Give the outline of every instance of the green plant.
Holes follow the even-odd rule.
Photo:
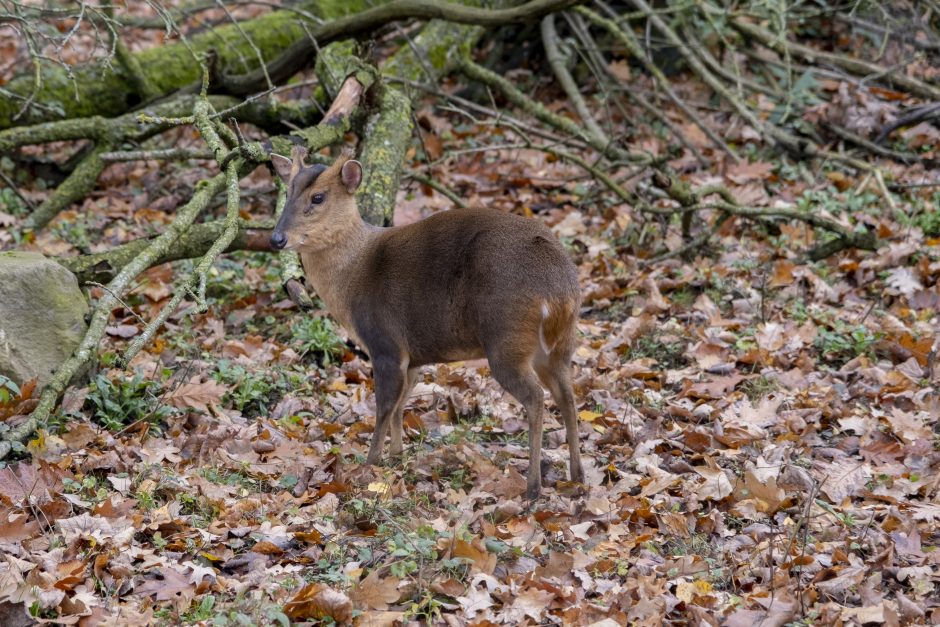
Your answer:
[[[107,488],[99,484],[95,476],[91,475],[86,475],[80,482],[70,478],[63,478],[63,486],[66,493],[74,494],[87,501],[99,503],[107,499],[110,493]]]
[[[385,547],[391,557],[397,559],[388,565],[391,572],[395,577],[403,578],[417,571],[419,567],[419,562],[433,562],[437,560],[436,544],[438,535],[436,531],[428,525],[423,525],[414,530],[393,529],[390,525],[383,524],[378,527],[376,535],[385,538]]]
[[[851,188],[841,193],[837,191],[832,186],[825,189],[808,189],[796,201],[796,209],[805,212],[817,212],[822,209],[835,215],[842,213],[850,215],[857,212],[869,210],[874,211],[880,208],[880,197],[870,192],[858,193]]]
[[[181,505],[180,514],[191,516],[191,522],[194,527],[205,528],[217,517],[218,510],[208,499],[203,496],[196,496],[183,492],[178,495],[178,499]]]
[[[193,604],[183,617],[184,622],[189,623],[196,623],[209,620],[215,615],[215,607],[216,597],[211,594],[207,594],[202,598],[198,604]]]
[[[631,345],[626,355],[626,360],[634,360],[642,358],[653,358],[661,368],[671,369],[683,367],[686,363],[685,353],[686,345],[682,340],[659,335],[656,331],[637,338]]]
[[[155,425],[174,411],[171,407],[162,405],[155,394],[160,388],[158,383],[143,379],[138,373],[131,378],[121,377],[111,380],[101,374],[94,378],[91,390],[86,399],[86,406],[90,405],[94,410],[94,419],[110,431],[118,431],[135,422],[145,420]]]
[[[820,327],[815,342],[815,346],[820,352],[825,360],[840,366],[850,360],[860,355],[866,354],[870,351],[871,347],[881,336],[862,325],[850,325],[838,320],[832,324],[831,328]]]
[[[89,217],[83,215],[75,219],[68,221],[64,220],[60,220],[53,225],[52,230],[59,238],[67,242],[80,251],[91,251],[93,239],[92,236],[97,230]]]
[[[272,372],[261,372],[248,370],[244,366],[222,359],[218,364],[218,369],[212,376],[218,382],[230,387],[223,400],[231,403],[237,409],[251,416],[258,415],[266,410],[267,405],[274,400],[275,394],[285,387],[283,378],[279,372],[272,376]]]
[[[940,191],[934,197],[933,208],[925,208],[915,216],[913,222],[917,226],[929,237],[940,237],[940,212],[937,208],[940,204]]]
[[[802,299],[793,299],[786,304],[786,311],[788,316],[796,322],[801,324],[808,320],[810,316],[809,312],[805,303]]]
[[[0,404],[5,404],[9,403],[20,395],[21,391],[17,384],[6,376],[0,375]]]
[[[0,190],[0,210],[11,214],[18,217],[26,214],[28,209],[26,205],[18,195],[10,187],[5,187]]]
[[[333,324],[330,319],[322,317],[300,316],[293,321],[290,328],[292,340],[292,345],[297,347],[302,358],[312,354],[322,365],[327,365],[339,360],[345,351],[345,346],[343,341],[336,332]]]
[[[779,388],[778,383],[774,380],[761,375],[761,376],[749,380],[742,384],[741,389],[751,401],[758,401]]]

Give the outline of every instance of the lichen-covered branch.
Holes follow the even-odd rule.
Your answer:
[[[104,252],[71,257],[61,257],[54,259],[75,274],[80,284],[91,282],[105,283],[113,279],[119,271],[149,246],[154,238],[140,238],[126,243]],[[212,244],[219,239],[224,229],[224,221],[213,221],[193,225],[162,255],[154,261],[154,265],[203,256]],[[226,251],[242,250],[268,252],[274,252],[269,241],[271,224],[240,222],[237,234]]]
[[[19,124],[32,124],[62,118],[70,119],[98,115],[109,117],[123,114],[139,102],[138,89],[124,71],[115,71],[102,62],[73,68],[71,77],[59,66],[45,64],[42,68],[43,83],[36,100],[47,104],[56,103],[61,115],[54,114],[50,108],[33,108],[18,121],[12,119],[22,105],[13,98],[0,98],[0,130]],[[247,72],[257,67],[257,60],[244,36],[235,25],[224,25],[190,37],[187,43],[175,43],[146,49],[132,54],[140,68],[141,75],[161,96],[198,83],[201,77],[201,64],[191,54],[205,54],[211,47],[217,55],[217,64],[230,73]],[[266,61],[275,58],[297,41],[307,37],[303,24],[316,25],[294,10],[278,10],[240,24],[242,30],[261,51]],[[359,11],[370,4],[364,0],[335,1],[307,0],[296,7],[327,21]],[[6,91],[26,96],[33,88],[33,76],[16,77],[5,86]]]
[[[650,163],[650,158],[646,155],[629,153],[586,132],[582,127],[572,120],[552,112],[541,103],[530,98],[505,78],[474,62],[468,56],[461,59],[460,69],[467,77],[485,84],[502,93],[510,102],[546,124],[579,139],[596,150],[612,159],[624,160],[636,163]]]
[[[543,46],[545,50],[547,60],[556,78],[568,97],[578,115],[586,127],[586,132],[592,136],[593,141],[601,145],[608,145],[610,142],[605,132],[596,121],[567,66],[563,55],[559,47],[558,36],[554,21],[554,15],[549,14],[543,18],[540,26]]]
[[[378,109],[367,124],[359,156],[369,166],[365,169],[363,183],[357,196],[360,212],[366,221],[378,225],[390,225],[399,186],[402,167],[412,134],[411,102],[402,92],[384,83],[379,99]]]
[[[895,70],[859,59],[819,50],[781,38],[770,31],[743,18],[734,18],[730,23],[747,37],[780,54],[788,53],[802,58],[810,63],[819,63],[834,66],[858,76],[877,77],[877,80],[923,98],[934,101],[940,100],[940,88],[909,76],[902,70]]]

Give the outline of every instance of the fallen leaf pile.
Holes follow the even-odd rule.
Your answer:
[[[801,254],[827,236],[799,221],[728,221],[694,254],[649,261],[661,246],[674,252],[684,244],[677,224],[659,223],[608,194],[578,168],[536,150],[453,151],[501,140],[501,130],[439,107],[429,98],[418,112],[426,145],[411,164],[475,204],[532,216],[553,228],[579,267],[583,304],[574,371],[586,484],[568,482],[564,430],[549,397],[543,454],[544,498],[526,502],[527,426],[520,406],[491,379],[485,361],[423,367],[405,413],[406,451],[401,464],[364,464],[375,418],[371,366],[342,333],[284,299],[274,257],[238,252],[218,261],[209,279],[209,312],[181,309],[125,372],[107,367],[172,295],[172,272],[151,269],[110,323],[98,375],[71,387],[57,413],[17,458],[0,469],[0,625],[29,618],[61,624],[315,624],[635,625],[938,624],[940,620],[940,226],[918,216],[937,212],[936,172],[874,160],[892,183],[890,191],[828,163],[816,172],[754,142],[753,131],[728,120],[728,139],[752,147],[752,158],[734,163],[689,124],[688,137],[714,161],[706,170],[684,153],[669,163],[694,187],[721,183],[743,204],[808,210],[879,236],[877,251],[849,250],[813,263]],[[101,228],[101,249],[146,232],[144,225],[165,222],[207,169],[171,163],[167,189],[153,190],[158,165],[132,162],[110,165],[104,176],[128,182],[112,212],[64,212],[56,224]],[[830,101],[813,115],[848,120],[858,132],[875,131],[898,104],[881,94],[834,81]],[[405,182],[395,220],[405,224],[452,205],[431,187]],[[35,406],[30,385],[0,404],[0,420],[17,423]],[[668,140],[646,125],[628,126],[632,143],[657,155],[669,154]],[[903,130],[909,147],[935,151],[936,129],[928,124]],[[243,200],[243,214],[269,216],[273,193]],[[30,246],[54,255],[74,251],[74,246],[42,236]],[[242,189],[269,190],[271,179],[261,170],[244,181]],[[625,61],[613,69],[631,75]]]

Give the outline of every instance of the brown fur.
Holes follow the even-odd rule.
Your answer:
[[[323,166],[299,166],[296,154],[289,174],[285,162],[277,168],[290,178],[286,210],[273,233],[287,238],[286,247],[299,250],[308,280],[334,316],[368,352],[373,363],[378,417],[367,461],[379,462],[386,432],[391,425],[391,454],[402,453],[402,410],[420,365],[487,356],[494,378],[524,405],[529,421],[530,465],[528,473],[528,497],[537,498],[541,487],[540,459],[544,384],[560,409],[566,426],[572,481],[583,481],[574,398],[570,380],[570,362],[576,343],[576,327],[580,298],[576,269],[553,234],[537,221],[490,210],[466,209],[440,213],[412,225],[382,229],[366,224],[359,215],[354,194],[361,166],[345,157],[320,173],[313,170]],[[311,205],[314,194],[325,194],[324,203]],[[353,187],[343,181],[344,173],[353,179]]]

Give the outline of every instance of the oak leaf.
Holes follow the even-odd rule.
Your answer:
[[[284,605],[284,612],[290,619],[298,621],[312,619],[320,620],[331,619],[338,624],[348,621],[352,618],[353,606],[352,602],[348,596],[320,583],[313,583],[303,587]]]
[[[374,570],[350,592],[350,598],[356,606],[374,610],[386,610],[389,605],[398,601],[400,595],[398,591],[399,579],[394,577],[380,578],[377,570]]]

